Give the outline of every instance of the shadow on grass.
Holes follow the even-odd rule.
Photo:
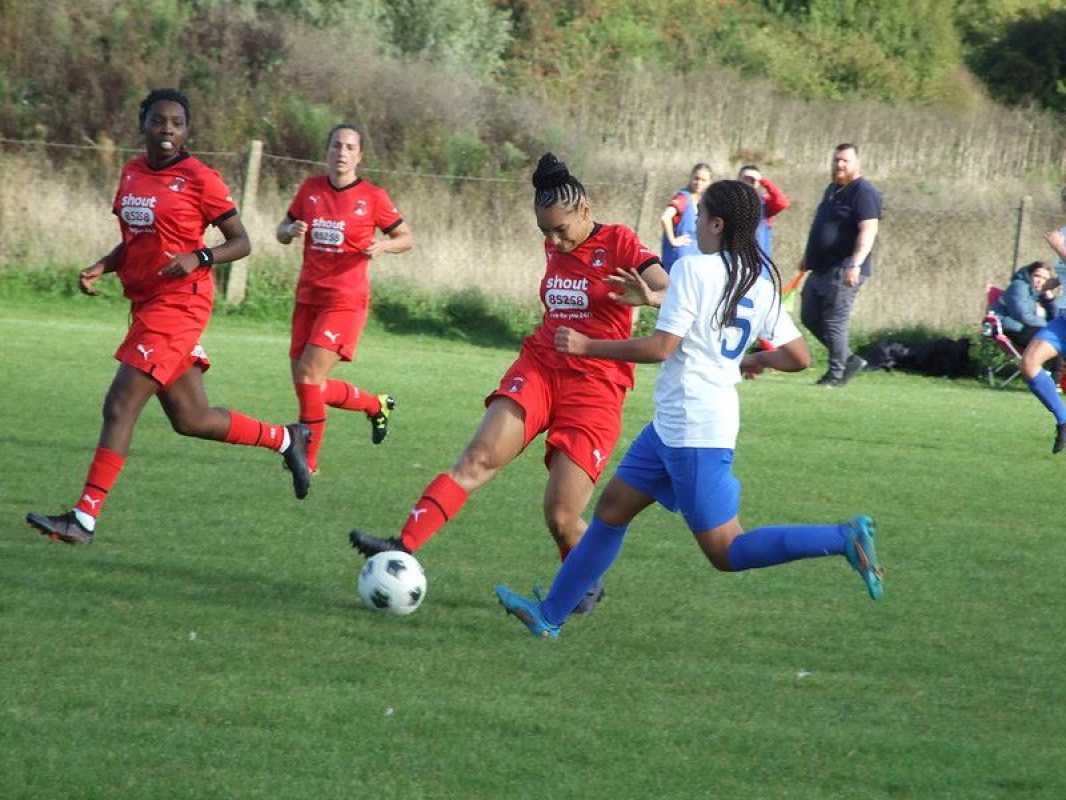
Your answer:
[[[8,581],[12,588],[21,584],[32,594],[32,585],[41,582],[41,561],[53,557],[45,548],[62,548],[63,561],[54,560],[50,567],[62,564],[62,592],[78,595],[83,604],[89,596],[94,595],[114,601],[125,601],[173,597],[199,605],[229,608],[255,613],[296,612],[319,615],[325,612],[349,614],[353,606],[353,600],[324,590],[312,583],[283,580],[270,575],[180,562],[165,557],[155,557],[150,561],[139,561],[124,557],[120,560],[98,544],[76,548],[50,542],[26,527],[27,539],[23,547],[16,541],[4,547],[4,561],[11,569]],[[84,556],[76,560],[64,556],[68,554]]]

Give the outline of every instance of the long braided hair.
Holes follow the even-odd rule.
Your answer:
[[[532,177],[532,182],[535,190],[534,203],[535,208],[547,208],[560,203],[571,209],[577,208],[582,200],[587,200],[587,192],[579,180],[570,173],[565,163],[560,160],[552,153],[548,152],[541,156]]]
[[[723,219],[724,226],[721,236],[721,255],[727,271],[726,287],[716,309],[716,316],[723,327],[734,323],[739,302],[755,284],[763,270],[767,270],[776,292],[780,291],[781,279],[777,267],[757,243],[756,233],[761,217],[761,201],[755,190],[743,181],[723,180],[714,183],[706,190],[701,200],[700,213]]]

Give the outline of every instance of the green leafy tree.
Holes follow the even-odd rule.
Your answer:
[[[1033,102],[1052,110],[1066,113],[1066,8],[1043,12],[1027,12],[1007,24],[999,35],[985,41],[976,47],[970,62],[975,71],[985,82],[994,96],[1006,102],[1016,104]]]
[[[511,41],[512,18],[506,10],[498,9],[485,0],[388,0],[377,5],[376,17],[394,54],[419,58],[486,76],[496,73],[503,65],[503,57]]]

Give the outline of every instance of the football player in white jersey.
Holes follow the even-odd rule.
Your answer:
[[[564,326],[556,332],[556,349],[573,355],[661,364],[654,391],[655,415],[629,449],[599,501],[585,536],[559,569],[546,599],[524,597],[501,585],[495,588],[501,604],[535,635],[555,637],[585,590],[604,575],[619,553],[629,523],[654,501],[682,514],[703,553],[718,570],[734,572],[827,555],[842,555],[862,578],[872,599],[883,595],[882,572],[876,555],[874,522],[864,515],[841,524],[772,526],[745,532],[738,521],[740,485],[731,468],[739,423],[739,405],[735,386],[745,374],[757,374],[767,368],[796,373],[810,365],[809,351],[797,328],[779,303],[777,269],[756,244],[760,200],[751,186],[735,180],[713,183],[701,198],[697,231],[701,254],[686,256],[675,263],[654,333],[648,337],[616,341],[594,340]],[[651,296],[638,274],[631,273],[617,278],[627,291]],[[745,354],[752,337],[764,338],[776,345],[774,350]]]

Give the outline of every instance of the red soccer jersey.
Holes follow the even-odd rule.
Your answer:
[[[160,277],[159,270],[174,256],[204,247],[203,233],[208,224],[218,224],[237,212],[229,190],[218,173],[193,156],[185,155],[159,170],[150,167],[145,156],[136,157],[123,167],[112,210],[118,218],[124,246],[117,272],[128,298],[136,302],[200,281],[211,281],[211,268],[202,266],[183,278]]]
[[[627,388],[634,386],[634,368],[632,363],[605,359],[592,359],[564,354],[554,350],[555,330],[564,325],[594,339],[627,339],[631,334],[633,309],[607,297],[613,289],[604,279],[619,269],[644,269],[659,262],[659,257],[646,247],[632,230],[626,226],[596,224],[591,235],[570,253],[562,253],[546,240],[546,271],[540,285],[540,297],[546,311],[541,323],[522,345],[549,366],[593,374]]]
[[[316,305],[357,306],[364,301],[370,290],[368,270],[370,260],[362,251],[373,242],[376,228],[388,233],[401,224],[403,219],[384,189],[360,179],[341,189],[334,188],[326,175],[306,179],[297,192],[288,211],[288,216],[294,220],[302,220],[309,226],[304,238],[303,262],[296,292],[296,302]]]

